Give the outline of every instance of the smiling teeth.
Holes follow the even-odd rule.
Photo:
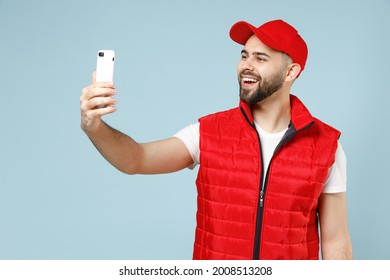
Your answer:
[[[253,83],[257,82],[257,80],[252,78],[243,78],[243,81],[246,82],[253,82]]]

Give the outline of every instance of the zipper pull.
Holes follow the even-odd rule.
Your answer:
[[[263,195],[264,197],[264,192],[262,191],[260,191],[260,207],[263,207],[264,203],[264,198]]]

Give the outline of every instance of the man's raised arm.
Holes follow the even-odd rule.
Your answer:
[[[81,118],[81,127],[91,140],[103,157],[119,170],[128,174],[150,174],[167,173],[177,171],[191,165],[193,161],[186,147],[182,141],[174,137],[163,140],[142,144],[138,143],[130,137],[104,123],[101,119],[102,116],[116,111],[116,100],[113,96],[117,93],[112,82],[96,82],[94,72],[92,84],[82,90],[82,94],[80,98]]]

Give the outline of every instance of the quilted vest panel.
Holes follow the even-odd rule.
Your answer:
[[[319,246],[317,212],[318,198],[328,174],[328,170],[334,162],[339,132],[331,127],[312,117],[297,97],[291,95],[292,113],[292,124],[286,134],[290,133],[275,153],[270,165],[266,183],[263,208],[259,203],[262,175],[261,152],[260,142],[248,106],[242,103],[237,108],[200,118],[200,167],[196,182],[198,194],[197,224],[195,238],[193,259],[253,259],[255,255],[262,259],[318,259]]]

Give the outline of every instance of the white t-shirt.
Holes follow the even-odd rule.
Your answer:
[[[335,162],[329,170],[328,177],[323,187],[322,193],[331,193],[346,192],[346,158],[344,152],[340,143],[338,143],[338,147],[336,151]],[[199,123],[188,125],[173,136],[180,139],[186,146],[194,162],[189,168],[192,169],[199,163],[200,154],[199,141],[200,137],[199,128]],[[259,134],[262,147],[262,153],[265,166],[267,170],[274,151],[287,129],[274,134],[269,133],[263,130],[260,126],[256,124],[256,128]]]

